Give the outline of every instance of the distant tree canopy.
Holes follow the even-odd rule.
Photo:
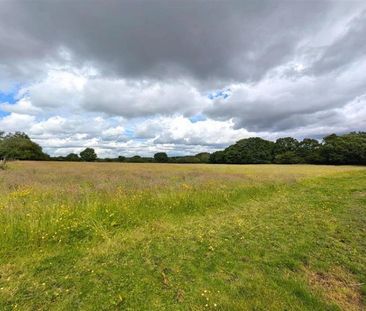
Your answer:
[[[206,152],[201,152],[203,153],[199,153],[194,156],[199,159],[201,163],[208,163],[210,159],[210,153]]]
[[[97,156],[94,149],[92,148],[86,148],[86,149],[80,152],[80,157],[82,161],[92,162],[96,160],[97,158]]]
[[[41,147],[30,139],[25,133],[18,132],[6,134],[4,132],[0,132],[0,158],[14,159],[25,160],[44,160],[48,159],[48,155],[43,152]]]
[[[117,161],[120,162],[124,162],[126,159],[126,157],[124,156],[118,156]]]
[[[333,134],[328,136],[324,138],[324,143],[320,151],[320,160],[330,164],[366,164],[366,132],[355,133],[351,133],[340,136]]]
[[[80,155],[78,155],[75,153],[72,153],[68,154],[65,158],[66,161],[79,161],[81,160],[79,156]]]
[[[168,155],[164,152],[157,152],[159,153],[155,153],[154,158],[156,162],[162,162],[160,163],[168,162],[169,158],[168,160]]]
[[[290,137],[280,138],[273,142],[256,137],[252,138],[243,139],[223,150],[215,152],[210,155],[210,163],[248,164],[267,163],[290,164],[302,163],[317,164],[351,164],[366,165],[366,132],[351,132],[351,133],[338,136],[334,134],[325,137],[321,143],[314,139],[306,138],[300,141]]]
[[[283,164],[293,164],[305,162],[299,156],[297,152],[299,147],[299,141],[291,137],[284,137],[286,138],[281,138],[277,139],[274,145],[273,152],[274,157],[273,161],[274,163]]]
[[[302,158],[305,163],[320,163],[323,161],[321,156],[320,153],[321,144],[316,140],[314,139],[306,138],[299,142],[299,144],[296,153],[300,158]]]
[[[251,163],[256,164],[262,164],[271,163],[273,159],[273,152],[275,144],[271,142],[258,137],[243,139],[238,141],[237,143],[229,147],[224,150],[225,156],[225,163],[236,164],[247,164]]]

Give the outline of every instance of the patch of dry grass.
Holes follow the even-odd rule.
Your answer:
[[[352,274],[341,267],[334,267],[326,272],[315,272],[310,270],[306,270],[306,274],[310,285],[314,290],[320,292],[328,300],[336,304],[343,310],[356,311],[360,311],[364,310],[364,305],[362,301],[362,296],[360,288],[363,284],[358,281]]]

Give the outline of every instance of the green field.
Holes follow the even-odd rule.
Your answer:
[[[0,310],[364,310],[366,296],[366,169],[361,167],[293,165],[211,165],[13,162],[8,169],[0,172]]]

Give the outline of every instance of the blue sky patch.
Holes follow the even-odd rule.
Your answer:
[[[221,98],[220,97],[224,99],[228,98],[231,94],[230,89],[224,89],[222,90],[217,90],[213,92],[208,95],[208,98],[212,100],[217,98]]]
[[[16,93],[4,93],[0,92],[0,104],[3,103],[8,103],[12,104],[15,103],[16,99],[15,98]],[[0,117],[3,117],[9,115],[9,113],[2,110],[0,105]]]
[[[202,114],[198,114],[196,115],[195,115],[189,118],[189,120],[193,123],[195,123],[200,121],[204,121],[208,118],[204,115]]]
[[[4,103],[6,102],[11,104],[16,102],[15,96],[17,94],[13,93],[4,93],[0,92],[0,103]]]

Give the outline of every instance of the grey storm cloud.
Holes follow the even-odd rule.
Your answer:
[[[332,71],[335,71],[341,69],[345,69],[343,67],[364,58],[366,51],[366,40],[362,39],[366,36],[366,10],[364,10],[347,24],[343,34],[327,47],[316,62],[312,66],[312,73],[319,75]]]
[[[20,62],[54,57],[55,52],[61,45],[71,50],[77,59],[93,62],[110,74],[138,77],[149,77],[160,78],[169,76],[188,75],[198,79],[229,80],[238,80],[242,81],[257,79],[271,68],[280,64],[292,55],[302,39],[315,31],[324,21],[332,17],[334,3],[327,1],[195,1],[164,1],[160,0],[148,1],[28,1],[0,1],[0,36],[1,40],[0,59],[12,63],[13,68]]]

